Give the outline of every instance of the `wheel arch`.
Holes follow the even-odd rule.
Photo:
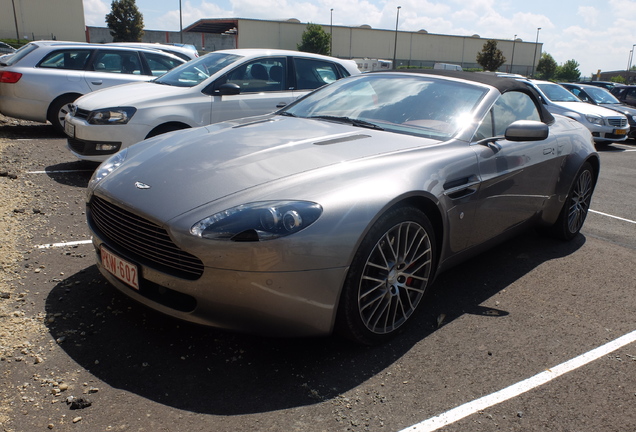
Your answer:
[[[75,100],[84,95],[81,93],[69,92],[60,95],[53,99],[48,106],[47,111],[46,117],[49,122],[56,113],[53,112],[55,107],[60,100],[73,98]]]
[[[147,134],[145,138],[149,138],[166,133],[178,130],[188,129],[192,127],[186,123],[178,121],[170,121],[161,124],[155,127]]]

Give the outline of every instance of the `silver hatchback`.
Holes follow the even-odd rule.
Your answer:
[[[0,113],[11,117],[40,122],[49,121],[58,131],[63,132],[64,119],[72,102],[82,95],[104,88],[129,82],[148,81],[185,62],[179,57],[154,49],[73,42],[49,41],[36,41],[28,44],[0,64]]]

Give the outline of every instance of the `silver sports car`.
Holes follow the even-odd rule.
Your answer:
[[[117,288],[145,305],[178,318],[226,329],[270,335],[301,336],[329,334],[335,330],[362,344],[380,344],[400,331],[414,313],[438,273],[529,226],[538,224],[564,240],[576,237],[584,222],[599,171],[599,158],[588,130],[574,120],[547,113],[533,89],[521,81],[475,73],[447,71],[392,72],[360,74],[321,88],[277,113],[167,134],[141,142],[114,155],[97,169],[89,185],[87,213],[100,271]]]

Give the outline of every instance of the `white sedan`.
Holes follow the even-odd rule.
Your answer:
[[[295,51],[252,49],[234,49],[214,52],[189,62],[150,82],[119,86],[85,96],[77,100],[66,120],[66,132],[68,136],[68,147],[75,156],[81,159],[100,162],[120,150],[145,139],[168,132],[239,118],[270,113],[283,107],[310,91],[344,77],[360,73],[353,61]]]

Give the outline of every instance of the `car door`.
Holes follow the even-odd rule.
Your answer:
[[[134,50],[123,50],[99,49],[91,58],[84,77],[89,87],[94,91],[116,85],[137,81],[147,81],[151,79],[151,76],[144,74],[143,66],[138,52]]]
[[[514,142],[502,139],[485,143],[482,139],[494,136],[503,136],[507,127],[516,120],[541,120],[540,114],[533,100],[528,94],[518,91],[512,91],[503,94],[494,105],[482,122],[475,136],[474,150],[477,154],[481,184],[479,190],[474,224],[470,243],[477,244],[485,241],[531,218],[539,213],[545,204],[553,195],[560,163],[563,153],[563,145],[559,145],[556,137],[551,136],[541,141]]]
[[[49,104],[53,100],[60,95],[67,93],[78,93],[82,94],[90,91],[84,80],[85,69],[88,61],[94,50],[85,48],[66,48],[52,51],[42,58],[33,70],[33,75],[28,89],[24,89],[26,98],[36,99],[40,98]]]
[[[245,117],[266,114],[275,111],[291,102],[294,98],[293,91],[289,89],[287,76],[288,64],[286,57],[265,57],[242,64],[215,81],[213,89],[218,90],[222,84],[232,84],[237,86],[240,90],[239,94],[227,95],[212,95],[211,123]]]

